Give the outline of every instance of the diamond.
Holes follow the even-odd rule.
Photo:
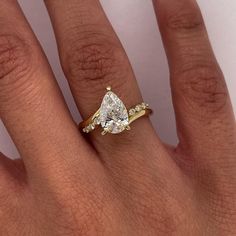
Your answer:
[[[142,109],[146,109],[146,107],[147,107],[145,103],[143,102],[141,105]]]
[[[136,110],[134,109],[130,109],[129,114],[131,116],[133,116],[136,112]]]
[[[89,124],[88,129],[91,131],[95,129],[95,126],[93,124]]]
[[[84,128],[83,131],[83,132],[88,133],[91,131],[88,129],[88,126]]]
[[[98,118],[99,117],[95,117],[93,121],[93,123],[95,126],[100,124],[100,122]]]
[[[120,100],[116,94],[111,91],[108,91],[105,95],[102,102],[100,109],[100,115],[99,120],[103,129],[111,133],[115,134],[120,133],[125,130],[129,123],[128,113],[126,108],[122,101]]]
[[[135,108],[136,111],[138,112],[142,110],[142,107],[139,105],[138,104]]]

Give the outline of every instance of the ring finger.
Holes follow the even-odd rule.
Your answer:
[[[61,61],[65,74],[68,79],[75,100],[83,118],[86,118],[98,109],[107,86],[112,86],[113,89],[124,102],[128,108],[142,101],[140,92],[128,59],[119,41],[103,11],[99,1],[89,0],[85,1],[79,0],[64,1],[60,0],[55,1],[51,0],[45,0],[54,28],[58,44]],[[117,140],[126,140],[125,144],[127,144],[127,137],[130,137],[141,142],[151,136],[150,133],[154,133],[148,119],[141,119],[134,125],[140,125],[142,129],[137,128],[133,125],[134,131],[128,134],[126,133],[116,136],[102,137],[97,133],[93,138],[93,142],[98,147],[105,146],[102,144],[111,144],[114,148],[114,141],[117,145]]]

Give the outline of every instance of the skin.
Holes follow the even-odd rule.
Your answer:
[[[170,78],[178,132],[180,142],[177,147],[170,147],[162,143],[153,129],[148,118],[141,118],[132,125],[132,130],[118,135],[101,136],[98,131],[86,136],[80,133],[67,108],[50,67],[38,43],[15,0],[0,0],[0,116],[16,145],[22,159],[14,161],[0,154],[0,235],[40,236],[45,235],[55,236],[66,235],[146,235],[208,235],[221,236],[236,235],[236,133],[235,120],[224,78],[213,54],[199,8],[194,0],[155,0],[154,5],[170,68]],[[44,0],[55,31],[62,67],[70,85],[76,103],[83,118],[87,117],[97,110],[104,95],[106,86],[111,85],[113,89],[129,107],[143,101],[128,59],[99,2],[95,0]]]

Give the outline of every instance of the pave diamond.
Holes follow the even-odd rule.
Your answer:
[[[108,91],[104,97],[100,108],[100,115],[99,120],[104,130],[110,133],[116,134],[121,132],[124,131],[129,124],[128,112],[122,101],[120,100],[116,94],[111,91]]]

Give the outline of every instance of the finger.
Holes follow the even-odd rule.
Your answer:
[[[141,100],[141,96],[128,60],[121,46],[119,41],[114,32],[103,11],[99,1],[90,0],[86,1],[71,0],[66,2],[62,0],[57,1],[49,0],[45,0],[46,4],[48,8],[56,34],[63,67],[68,78],[76,101],[83,116],[87,118],[94,111],[99,107],[99,97],[101,99],[107,86],[112,86],[114,90],[124,98],[129,95],[128,105],[133,105]]]
[[[212,155],[210,151],[223,148],[219,143],[225,143],[225,139],[231,142],[235,138],[234,134],[234,118],[229,96],[223,76],[218,65],[210,44],[201,14],[199,8],[195,0],[182,0],[178,1],[172,0],[154,0],[154,4],[170,67],[171,82],[178,129],[178,133],[180,140],[180,147],[189,152],[194,151],[199,154],[203,152],[209,156]]]
[[[61,160],[61,158],[65,152],[65,147],[72,152],[76,151],[78,153],[83,150],[84,144],[80,149],[79,147],[83,140],[78,134],[76,127],[66,107],[54,78],[45,58],[16,1],[12,0],[2,0],[0,3],[0,26],[1,24],[0,33],[0,116],[6,126],[29,170],[33,172],[38,168],[48,166],[48,162]]]
[[[0,190],[1,194],[2,192],[18,186],[19,187],[23,185],[26,179],[26,173],[24,167],[24,165],[21,159],[13,160],[12,160],[4,155],[4,154],[0,152]]]
[[[128,59],[101,6],[99,1],[89,0],[86,1],[78,0],[65,1],[61,0],[56,1],[50,0],[44,0],[49,11],[55,31],[61,59],[62,66],[68,79],[71,89],[78,107],[81,113],[83,118],[87,118],[99,108],[102,99],[105,94],[105,88],[110,85],[113,91],[122,99],[128,108],[142,101],[140,92]],[[106,138],[97,134],[98,139],[93,138],[93,142],[98,140],[99,144],[111,142],[114,147],[114,140],[120,139],[119,136]],[[138,123],[142,128],[142,132],[146,134],[146,130],[152,129],[147,119],[141,119]],[[135,129],[136,138],[139,131]]]

